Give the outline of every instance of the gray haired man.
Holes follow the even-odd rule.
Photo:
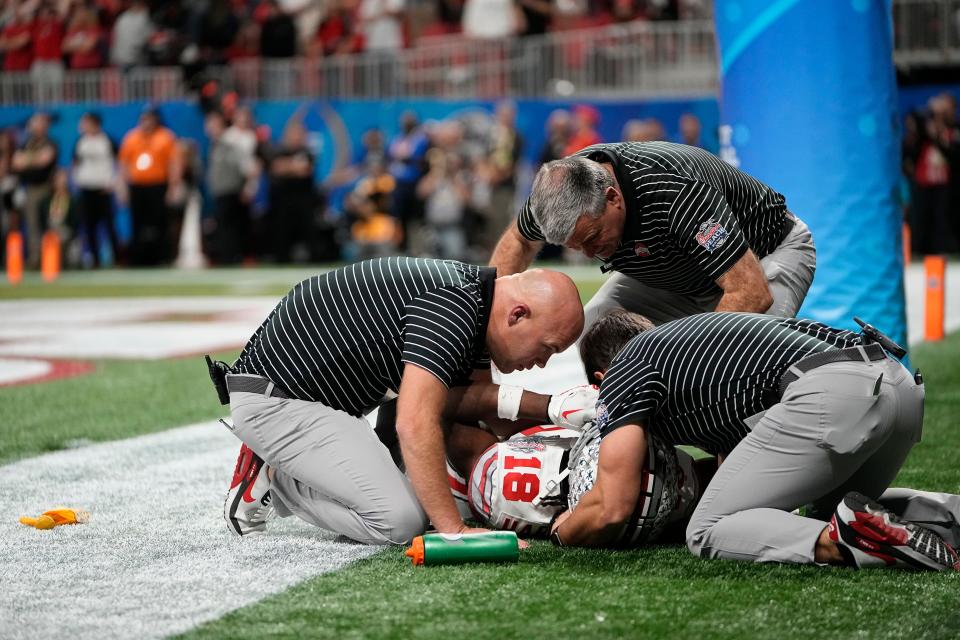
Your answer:
[[[791,317],[796,314],[813,279],[817,259],[809,228],[786,208],[784,196],[702,149],[668,142],[626,143],[593,145],[575,155],[543,165],[535,178],[532,192],[515,222],[506,229],[490,260],[501,275],[521,271],[529,266],[544,241],[562,245],[603,261],[602,271],[616,271],[585,308],[586,326],[609,309],[622,308],[645,315],[656,324],[707,311],[744,311]]]

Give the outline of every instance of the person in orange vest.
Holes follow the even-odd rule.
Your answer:
[[[119,171],[127,192],[118,195],[129,204],[132,221],[132,235],[130,253],[130,263],[134,265],[156,265],[170,262],[175,254],[175,239],[171,237],[169,204],[177,200],[182,189],[182,169],[180,165],[180,155],[176,151],[176,139],[173,133],[162,125],[159,112],[151,107],[140,116],[139,124],[124,137],[118,157]]]

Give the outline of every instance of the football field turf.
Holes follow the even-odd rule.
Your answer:
[[[186,635],[218,638],[289,637],[456,638],[681,637],[874,638],[926,637],[956,638],[960,633],[960,576],[807,567],[765,566],[698,560],[678,546],[626,552],[562,551],[536,541],[516,565],[412,568],[400,549],[388,549],[332,573],[324,574],[201,626]],[[95,373],[63,380],[0,389],[0,462],[8,462],[93,441],[108,441],[168,429],[221,415],[201,359],[190,358],[149,361],[97,360]],[[960,493],[960,428],[960,333],[941,343],[921,345],[912,350],[913,364],[922,368],[928,385],[924,441],[917,445],[895,485]],[[122,295],[141,293],[143,287],[107,282],[92,284],[77,283],[87,294]],[[282,294],[287,285],[260,282],[243,289],[242,294]],[[198,294],[225,293],[222,282],[209,280],[196,284]],[[597,281],[583,280],[581,286],[585,299],[596,289]],[[167,287],[165,282],[143,286]],[[9,635],[27,635],[23,629]]]
[[[206,625],[188,636],[254,638],[266,635],[292,637],[492,638],[699,638],[957,638],[960,633],[960,575],[853,570],[838,568],[754,565],[696,559],[683,547],[663,547],[625,552],[557,549],[545,542],[534,542],[516,566],[411,567],[401,550],[386,550],[347,569],[315,578],[284,593]],[[924,439],[915,448],[894,485],[960,493],[960,424],[960,333],[942,343],[919,346],[913,352],[915,363],[926,373],[927,399]]]

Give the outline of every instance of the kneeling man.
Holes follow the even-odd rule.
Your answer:
[[[600,440],[595,481],[573,510],[557,520],[551,534],[562,545],[597,546],[618,544],[629,531],[642,489],[642,469],[650,433],[672,444],[692,445],[724,458],[690,519],[685,538],[690,551],[702,557],[768,562],[895,566],[939,570],[960,569],[957,552],[934,531],[900,519],[875,501],[891,483],[922,430],[924,386],[879,346],[855,334],[810,321],[740,313],[700,314],[651,329],[648,321],[631,313],[615,312],[592,325],[579,346],[589,373],[602,380],[595,425]],[[791,510],[810,504],[813,517],[796,516]]]
[[[302,281],[291,290],[253,335],[226,379],[234,432],[243,443],[224,513],[232,531],[240,535],[262,531],[269,508],[369,544],[403,544],[425,530],[429,520],[439,532],[454,533],[466,530],[447,485],[441,424],[450,388],[474,378],[489,380],[490,359],[503,373],[543,365],[553,355],[569,347],[583,330],[583,311],[575,284],[564,274],[541,270],[496,279],[495,270],[452,261],[388,258],[362,262]],[[362,416],[392,398],[397,398],[397,434],[407,474],[401,471]],[[519,396],[512,417],[521,410]]]

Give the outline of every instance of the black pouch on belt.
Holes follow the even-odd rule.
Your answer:
[[[862,341],[864,345],[875,343],[880,345],[884,350],[892,355],[899,360],[907,354],[907,350],[903,348],[887,336],[873,326],[866,323],[858,317],[854,316],[854,320],[862,329]]]
[[[216,360],[212,360],[209,355],[205,355],[209,375],[217,393],[221,405],[229,405],[229,393],[226,383],[226,375],[232,372],[232,368],[224,362]]]

